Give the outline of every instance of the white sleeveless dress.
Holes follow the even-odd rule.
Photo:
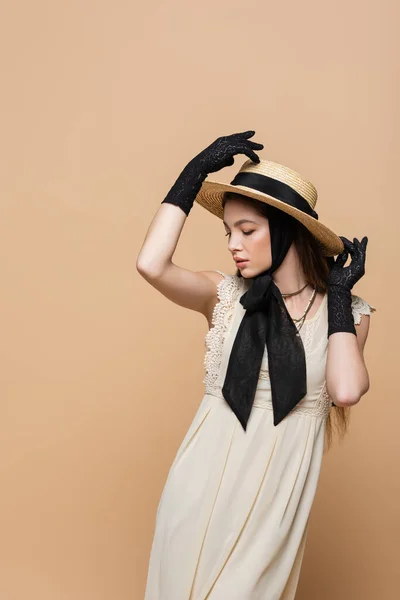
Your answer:
[[[249,280],[218,271],[223,277],[218,286],[218,301],[214,309],[211,328],[205,336],[205,394],[172,463],[159,503],[149,564],[145,600],[291,600],[295,597],[306,540],[308,520],[318,482],[323,453],[326,418],[332,405],[325,386],[325,371],[327,347],[327,294],[323,299],[315,315],[303,323],[300,333],[306,353],[307,375],[307,394],[286,418],[274,427],[266,347],[254,402],[245,432],[221,393],[234,336],[246,311],[238,300],[249,286]],[[360,323],[361,314],[369,314],[376,309],[358,296],[352,295],[352,308],[355,323]]]

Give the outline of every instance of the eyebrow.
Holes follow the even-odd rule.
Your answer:
[[[246,222],[250,223],[257,224],[256,222],[249,219],[240,219],[234,223],[234,226],[237,226],[242,224]],[[229,226],[223,220],[223,224],[227,227]]]

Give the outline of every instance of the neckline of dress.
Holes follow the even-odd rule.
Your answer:
[[[327,294],[326,291],[318,308],[316,312],[312,317],[308,319],[306,318],[303,323],[302,327],[307,324],[313,322],[318,319],[327,301]],[[242,291],[244,291],[245,290],[248,279],[242,277],[241,279],[243,280],[242,285]]]

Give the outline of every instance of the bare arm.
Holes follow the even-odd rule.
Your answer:
[[[182,229],[187,217],[179,207],[167,203],[160,206],[150,225],[136,263],[137,270],[146,281],[171,301],[181,306],[204,314],[210,325],[213,308],[217,300],[217,285],[223,276],[215,271],[201,271],[195,272],[175,265],[172,260]]]
[[[166,203],[160,205],[150,225],[143,244],[136,261],[136,267],[139,272],[155,278],[159,277],[172,262],[172,258],[184,225],[187,218],[186,214],[176,205]]]
[[[338,332],[333,334],[329,337],[328,346],[326,370],[326,380],[327,390],[334,403],[339,406],[347,406],[355,404],[360,400],[361,396],[367,392],[369,388],[369,377],[363,354],[365,344],[368,336],[370,321],[370,315],[362,315],[360,324],[355,326],[356,331],[356,335],[346,332]]]

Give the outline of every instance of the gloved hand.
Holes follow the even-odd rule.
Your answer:
[[[351,290],[356,282],[365,274],[366,249],[368,240],[366,236],[360,242],[357,238],[353,238],[353,243],[344,237],[340,236],[345,246],[344,251],[339,255],[335,261],[331,257],[327,260],[331,266],[328,278],[328,338],[332,333],[339,332],[348,332],[356,334],[351,306]],[[344,267],[350,252],[351,256],[351,263],[346,267]]]
[[[188,215],[193,205],[195,199],[201,188],[203,182],[209,173],[218,171],[224,167],[233,165],[234,161],[234,155],[242,153],[246,155],[253,161],[258,163],[260,159],[254,151],[264,149],[263,145],[247,140],[255,134],[255,131],[245,131],[247,132],[234,134],[217,138],[213,143],[193,158],[183,170],[164,200],[162,202],[174,204],[178,206]]]

